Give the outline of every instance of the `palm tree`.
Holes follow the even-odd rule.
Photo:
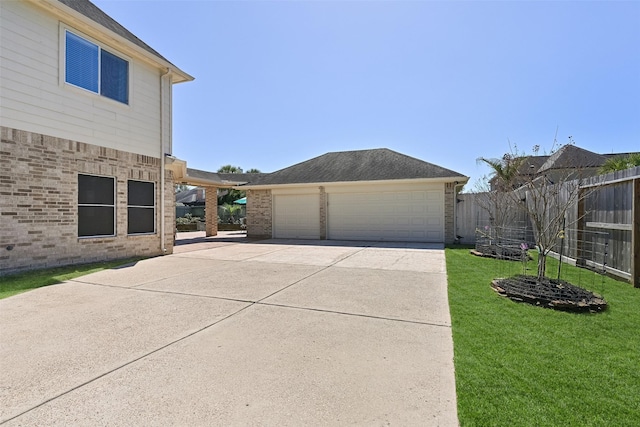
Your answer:
[[[502,159],[489,159],[482,157],[477,159],[477,163],[484,163],[492,169],[491,174],[493,180],[495,180],[495,186],[498,191],[505,191],[512,190],[518,180],[516,179],[520,173],[520,169],[528,157],[522,156],[516,156],[509,154],[505,154]]]
[[[599,172],[602,174],[628,169],[633,167],[640,166],[640,153],[633,153],[623,157],[612,157],[606,160],[604,164],[600,167]]]
[[[245,173],[260,173],[262,172],[258,169],[256,168],[252,168],[250,169]]]
[[[217,172],[220,173],[243,173],[243,169],[237,166],[234,166],[229,164],[223,166],[219,168]]]
[[[235,213],[241,210],[243,208],[239,205],[238,205],[226,203],[222,205],[222,208],[229,213],[231,221],[235,223],[235,219],[234,217]]]

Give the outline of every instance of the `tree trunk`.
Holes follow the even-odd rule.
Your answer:
[[[546,267],[546,257],[547,257],[546,253],[542,250],[541,250],[538,256],[538,273],[537,275],[538,281],[543,281],[541,280],[545,277]]]

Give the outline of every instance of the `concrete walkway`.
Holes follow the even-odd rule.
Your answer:
[[[0,301],[0,423],[7,425],[187,425],[191,426],[232,425],[295,426],[308,425],[382,425],[457,426],[452,340],[447,296],[444,252],[441,247],[425,244],[269,240],[257,242],[221,238],[205,240],[206,247],[185,247],[173,255],[145,260],[130,266],[89,275],[58,285],[42,288]]]

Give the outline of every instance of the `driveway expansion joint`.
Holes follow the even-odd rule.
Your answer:
[[[398,322],[430,326],[443,327],[449,329],[453,328],[450,324],[435,322],[418,321],[405,319],[371,315],[324,309],[317,308],[296,306],[283,304],[270,303],[258,301],[254,304],[267,306],[309,311],[334,314],[348,316],[367,318],[379,320]]]
[[[176,344],[202,332],[234,316],[255,304],[251,303],[246,306],[222,318],[199,329],[172,341],[120,365],[68,389],[35,405],[30,408],[8,418],[0,421],[0,425],[16,419],[34,410],[77,390],[82,388],[98,380],[122,369],[152,355],[168,348]]]
[[[366,249],[368,247],[364,247],[357,251],[347,255],[335,261],[330,264],[318,269],[312,273],[305,276],[296,281],[295,281],[284,287],[256,301],[256,303],[260,303],[265,300],[301,282],[330,268],[334,266],[340,262]]]

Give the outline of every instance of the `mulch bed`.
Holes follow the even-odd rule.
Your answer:
[[[555,280],[546,278],[540,281],[534,276],[517,275],[513,277],[496,279],[492,281],[492,288],[501,295],[509,298],[515,301],[522,302],[558,310],[580,312],[599,312],[606,309],[607,303],[602,296],[586,290],[562,280]]]

